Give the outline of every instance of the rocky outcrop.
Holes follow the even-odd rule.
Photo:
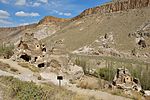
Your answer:
[[[65,22],[69,20],[69,19],[58,18],[56,17],[51,16],[48,16],[44,17],[41,21],[40,20],[38,24],[45,24],[51,22],[55,22],[53,23],[60,22]]]
[[[72,19],[73,20],[75,20],[87,15],[99,13],[108,13],[120,11],[126,11],[130,9],[134,9],[148,7],[150,6],[150,0],[114,0],[116,1],[112,2],[102,5],[103,6],[99,6],[92,8],[88,8],[90,9],[85,10],[79,15]]]
[[[36,27],[38,25],[36,24],[32,24],[28,25],[15,27],[10,27],[0,28],[0,41],[1,43],[4,42],[8,43],[16,40],[17,42],[18,40],[17,36],[18,37],[19,37],[23,31],[27,30],[28,29],[32,29]]]
[[[38,40],[37,38],[34,38],[34,33],[25,33],[24,36],[22,36],[19,43],[15,49],[14,50],[14,55],[10,58],[15,61],[15,60],[18,61],[24,61],[29,62],[33,64],[37,64],[36,65],[41,68],[42,67],[44,67],[47,63],[46,64],[47,60],[46,61],[47,57],[47,49],[45,45],[39,41]]]
[[[123,68],[119,68],[118,67],[117,72],[115,76],[113,81],[113,85],[117,86],[117,88],[119,88],[127,90],[132,90],[141,91],[142,90],[139,79],[132,77],[128,69]]]

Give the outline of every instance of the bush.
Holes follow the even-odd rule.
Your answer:
[[[113,68],[100,68],[97,72],[97,74],[100,78],[108,81],[112,81],[116,73],[116,70]]]
[[[10,46],[0,45],[0,56],[5,56],[3,57],[9,59],[13,54],[14,45],[12,44],[8,45]]]
[[[21,81],[17,79],[12,77],[0,76],[0,82],[1,84],[5,84],[6,87],[8,87],[8,90],[4,92],[4,95],[7,96],[3,98],[6,100],[10,100],[10,99],[15,100],[75,100],[77,99],[73,99],[76,98],[76,94],[62,88],[61,88],[49,83],[50,84],[44,84],[44,83],[40,85],[36,85],[36,83],[32,82],[27,82]],[[84,98],[83,100],[85,100]],[[9,99],[8,98],[9,96]]]
[[[87,67],[86,69],[87,65],[86,67],[86,61],[84,60],[82,60],[78,58],[75,59],[75,64],[82,67],[85,75],[86,74],[89,73],[87,71]]]

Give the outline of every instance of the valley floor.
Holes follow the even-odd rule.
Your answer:
[[[53,79],[56,78],[56,75],[51,73],[44,75],[44,72],[42,76],[44,77],[41,77],[45,80],[44,81],[42,80],[38,80],[36,76],[34,76],[34,72],[33,72],[30,70],[26,68],[24,68],[19,65],[18,64],[18,63],[8,59],[0,59],[1,62],[5,63],[10,65],[10,67],[15,68],[19,71],[19,74],[14,74],[4,71],[0,70],[0,76],[12,76],[20,80],[25,81],[32,81],[39,84],[40,82],[40,84],[44,82],[45,84],[45,82],[48,83],[52,82],[53,83],[56,85],[58,85],[57,80]],[[109,93],[105,92],[92,90],[77,88],[75,85],[69,84],[69,81],[68,83],[66,78],[66,84],[64,84],[65,89],[70,90],[73,92],[74,92],[81,95],[87,96],[91,96],[93,97],[97,100],[110,100],[108,99],[117,100],[131,100],[129,99],[124,97],[113,95]],[[0,91],[0,100],[2,100],[1,97],[2,99],[2,95],[1,95],[3,91]],[[53,76],[48,78],[46,76],[48,75],[49,76]]]

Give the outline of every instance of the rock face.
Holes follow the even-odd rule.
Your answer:
[[[93,77],[84,76],[80,78],[79,82],[77,82],[77,87],[80,87],[86,89],[92,89],[96,90],[100,89],[101,85],[100,87],[99,80]],[[91,80],[92,80],[92,81],[91,82]]]
[[[51,22],[56,22],[54,23],[59,22],[65,22],[70,20],[68,19],[58,18],[51,16],[47,16],[43,18],[39,23],[40,24],[45,24]]]
[[[20,37],[22,31],[26,30],[27,29],[32,29],[36,27],[38,25],[36,24],[33,24],[29,25],[16,27],[2,28],[0,28],[0,41],[6,41],[4,42],[9,41],[15,39],[16,37]]]
[[[84,16],[91,15],[89,14],[104,13],[108,13],[120,11],[126,11],[130,9],[134,9],[148,7],[150,6],[150,0],[114,0],[114,2],[111,2],[107,4],[101,5],[103,6],[98,6],[94,8],[90,8],[84,11],[78,16],[77,16],[74,18],[72,19],[74,20],[78,19]]]
[[[118,86],[116,87],[121,88],[127,90],[134,90],[141,91],[142,89],[140,83],[140,82],[137,78],[133,78],[128,70],[129,69],[119,68],[117,70],[117,74],[115,76],[113,81],[113,85]]]
[[[13,60],[20,60],[18,61],[22,60],[33,63],[33,64],[37,64],[38,67],[44,67],[46,64],[46,53],[47,51],[45,45],[38,41],[38,39],[34,38],[34,33],[25,33],[23,37],[20,40],[20,42],[17,47],[14,51],[14,55],[12,57]]]

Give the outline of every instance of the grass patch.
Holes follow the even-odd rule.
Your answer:
[[[3,94],[4,100],[11,100],[9,99],[14,100],[91,100],[87,97],[89,96],[85,96],[79,95],[70,91],[66,90],[63,88],[61,88],[52,84],[47,84],[47,83],[39,85],[34,84],[36,83],[30,82],[24,82],[12,77],[0,76],[0,83],[1,83],[0,85],[3,84],[8,88],[6,89],[8,90],[4,91],[4,96]]]
[[[8,72],[12,72],[16,74],[17,72],[18,74],[18,70],[14,68],[11,68],[9,64],[4,63],[0,61],[0,70]]]
[[[112,93],[110,94],[121,96],[135,100],[142,100],[143,97],[142,94],[138,93],[140,92],[132,91],[128,91],[128,94],[126,90],[126,92],[120,89],[118,89],[112,90],[108,89],[106,90],[102,90],[105,92]]]
[[[14,46],[15,45],[11,44],[8,46],[7,46],[0,44],[0,56],[3,56],[8,59],[13,55]]]
[[[41,70],[39,68],[35,67],[35,66],[30,64],[26,62],[19,62],[18,64],[23,67],[26,68],[27,68],[34,72],[39,72]]]

